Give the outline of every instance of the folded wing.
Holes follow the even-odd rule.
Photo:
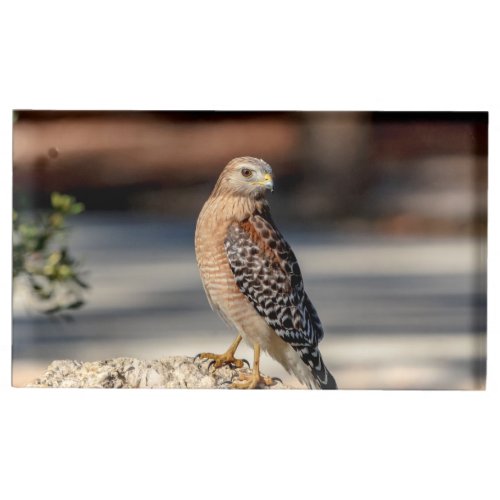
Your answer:
[[[318,316],[304,289],[301,272],[293,251],[270,219],[266,214],[256,214],[241,222],[236,222],[229,226],[225,242],[225,248],[230,266],[240,291],[245,295],[259,313],[276,333],[298,351],[306,347],[315,347],[323,337],[323,330]]]

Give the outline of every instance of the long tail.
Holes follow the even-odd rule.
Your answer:
[[[338,387],[334,377],[329,371],[324,363],[318,347],[302,347],[298,352],[302,360],[310,369],[315,381],[317,388],[322,389],[333,390],[338,389]]]

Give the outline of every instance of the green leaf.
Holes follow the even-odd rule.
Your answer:
[[[84,305],[86,303],[82,300],[78,300],[66,306],[67,309],[77,309]]]
[[[63,308],[59,305],[56,306],[43,311],[45,312],[44,313],[51,315],[61,311],[62,309]]]
[[[75,275],[73,275],[71,279],[81,287],[85,289],[89,289],[90,287],[90,285],[83,281],[79,276]]]
[[[51,204],[53,208],[59,208],[61,205],[62,200],[62,196],[61,194],[57,192],[53,192],[52,194],[51,192]]]
[[[83,203],[76,203],[71,206],[69,213],[73,215],[79,214],[85,210],[85,207]]]

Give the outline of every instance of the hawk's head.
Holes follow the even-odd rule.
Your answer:
[[[264,160],[251,157],[240,157],[232,160],[227,164],[220,176],[218,183],[220,187],[236,194],[254,197],[262,197],[266,189],[273,190],[273,182],[272,169]]]

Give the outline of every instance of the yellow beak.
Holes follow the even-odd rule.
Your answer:
[[[272,191],[273,191],[273,179],[271,174],[265,174],[263,180],[258,183],[262,185],[266,188]]]

